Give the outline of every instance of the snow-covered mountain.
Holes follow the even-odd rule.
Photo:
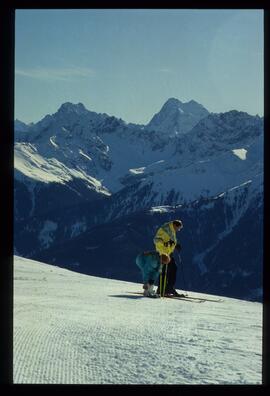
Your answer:
[[[15,179],[20,179],[19,172],[28,178],[46,182],[40,171],[40,156],[44,162],[43,167],[46,173],[50,173],[50,181],[62,183],[68,179],[83,179],[88,186],[87,174],[89,175],[101,184],[101,190],[114,192],[122,188],[121,177],[132,167],[137,167],[142,165],[148,165],[160,158],[161,152],[167,159],[172,153],[172,147],[167,148],[168,142],[166,138],[151,132],[145,133],[142,127],[131,124],[127,124],[122,120],[103,114],[99,114],[86,110],[82,104],[74,105],[65,102],[55,114],[46,116],[43,120],[29,128],[26,135],[21,135],[20,131],[15,133],[16,138],[15,153]],[[27,171],[27,161],[31,172]],[[32,160],[36,155],[36,159]]]
[[[14,123],[16,134],[17,132],[17,138],[21,139],[26,137],[27,132],[29,129],[31,125],[33,125],[35,124],[30,124],[30,125],[26,124],[23,122],[17,119],[16,119]]]
[[[134,293],[142,290],[141,283],[127,282],[83,275],[65,269],[15,256],[14,261],[13,380],[14,384],[129,384],[218,385],[249,385],[262,384],[262,304],[229,298],[223,298],[221,302],[206,301],[202,303],[169,299],[148,299]],[[190,296],[213,299],[218,296],[188,292]]]
[[[226,295],[245,299],[262,300],[262,277],[263,245],[262,225],[263,206],[260,180],[256,179],[216,197],[201,199],[191,203],[173,206],[167,205],[151,207],[147,209],[126,214],[118,214],[120,203],[113,208],[109,204],[103,207],[106,215],[114,221],[99,220],[93,216],[101,216],[100,209],[95,207],[92,212],[81,209],[72,211],[67,221],[61,213],[33,220],[32,229],[28,231],[27,239],[22,239],[26,232],[23,228],[16,238],[19,251],[24,255],[28,252],[35,258],[87,274],[139,282],[140,278],[133,263],[137,254],[142,251],[154,249],[153,236],[160,224],[175,218],[182,218],[185,227],[178,236],[182,246],[182,263],[178,270],[176,285],[180,288],[186,283],[190,290]],[[49,223],[48,218],[54,219],[54,229]],[[179,258],[175,254],[175,258],[179,265]]]
[[[210,281],[223,294],[246,298],[261,298],[262,248],[263,186],[263,118],[236,111],[211,115],[203,106],[193,101],[185,104],[172,97],[147,126],[131,124],[106,114],[98,114],[85,108],[83,104],[64,103],[54,115],[48,115],[38,123],[25,126],[16,121],[15,166],[15,252],[21,255],[70,266],[81,272],[103,276],[108,274],[119,279],[134,280],[135,274],[126,270],[124,263],[132,261],[137,251],[152,247],[153,234],[158,225],[175,217],[183,219],[186,224],[183,235],[185,250],[183,254],[194,270],[190,275],[190,287],[202,292]],[[237,258],[240,254],[231,237],[234,233],[246,241],[245,248],[240,248],[245,258],[241,263]],[[102,256],[102,266],[88,266],[89,255]],[[226,248],[230,258],[227,263],[219,252]],[[132,219],[134,232],[124,231]],[[97,233],[93,246],[88,244],[89,238]],[[175,119],[182,129],[175,133]],[[138,242],[138,229],[144,237]],[[158,213],[161,206],[170,209]],[[249,229],[244,227],[245,221],[251,224]],[[252,258],[254,246],[256,246],[256,257]],[[251,233],[251,228],[256,232],[255,240]],[[150,212],[152,220],[148,226]],[[203,219],[202,224],[198,223],[198,219]]]
[[[204,118],[209,114],[208,110],[194,100],[184,103],[179,100],[175,98],[170,98],[163,106],[161,110],[156,114],[154,116],[146,127],[150,130],[160,131],[164,133],[168,136],[180,135],[189,132],[200,120]]]
[[[213,195],[238,185],[253,177],[249,173],[262,173],[263,127],[262,119],[238,112],[233,112],[217,115],[209,115],[195,126],[189,133],[177,138],[171,138],[159,132],[150,132],[141,127],[126,123],[113,117],[88,111],[82,104],[74,105],[66,102],[53,116],[48,116],[28,130],[27,135],[21,142],[20,136],[15,145],[15,179],[19,181],[23,178],[25,183],[34,181],[41,182],[45,185],[49,182],[65,185],[74,180],[84,184],[86,188],[101,194],[108,195],[122,191],[126,185],[136,184],[138,180],[144,180],[139,186],[152,186],[153,191],[150,198],[155,197],[157,204],[162,204],[160,200],[174,192],[181,199],[186,200],[195,199],[206,191]],[[257,158],[252,157],[249,153],[253,145],[260,145],[253,150]],[[239,168],[239,172],[235,172],[235,167]],[[79,196],[81,190],[75,190]],[[34,190],[30,185],[29,190]]]

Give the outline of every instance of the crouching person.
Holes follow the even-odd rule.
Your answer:
[[[160,254],[157,252],[153,251],[151,252],[144,252],[140,254],[136,257],[136,264],[140,269],[142,273],[143,282],[144,296],[149,297],[160,297],[154,290],[154,284],[162,270],[162,265],[169,264],[170,260],[170,256],[166,254]]]

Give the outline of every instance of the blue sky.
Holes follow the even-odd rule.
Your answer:
[[[234,109],[254,114],[263,115],[263,10],[209,9],[196,10],[174,9],[169,10],[163,9],[115,9],[55,10],[16,10],[15,73],[15,118],[27,123],[38,121],[47,114],[55,113],[63,102],[82,103],[90,110],[116,116],[130,122],[145,124],[157,113],[168,98],[174,97],[184,102],[193,99],[205,106],[211,112],[224,112]]]

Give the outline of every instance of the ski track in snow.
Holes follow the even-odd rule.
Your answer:
[[[55,384],[249,384],[262,384],[262,304],[258,303],[226,298],[220,303],[206,302],[199,304],[170,299],[149,299],[130,293],[141,291],[141,284],[101,278],[83,275],[50,265],[15,256],[14,263],[14,383]],[[213,297],[190,291],[189,295]]]

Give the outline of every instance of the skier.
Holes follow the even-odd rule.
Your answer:
[[[156,234],[154,238],[154,242],[156,250],[159,254],[168,254],[170,257],[170,264],[167,269],[167,281],[165,287],[164,296],[185,296],[182,294],[180,294],[176,291],[175,286],[177,271],[177,267],[173,255],[175,249],[179,251],[181,250],[181,246],[176,237],[176,232],[180,231],[183,227],[183,224],[181,220],[174,220],[164,224],[158,229]],[[158,285],[157,294],[160,294],[160,276],[159,278]],[[162,278],[164,281],[165,275],[165,265],[162,272]]]
[[[143,295],[147,297],[159,297],[154,290],[154,284],[159,275],[161,271],[161,267],[165,264],[168,265],[170,261],[169,255],[165,254],[160,254],[154,251],[149,252],[144,252],[140,254],[136,257],[136,262],[137,266],[141,269],[142,273],[143,281],[143,288],[144,290]]]

